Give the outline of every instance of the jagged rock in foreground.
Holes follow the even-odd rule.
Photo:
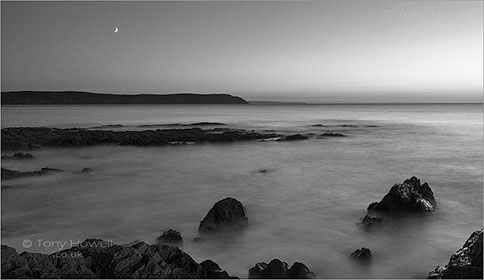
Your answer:
[[[30,171],[24,172],[6,169],[7,168],[1,168],[1,176],[2,180],[5,180],[18,178],[23,177],[34,176],[45,175],[52,172],[60,172],[63,170],[53,168],[45,167],[46,168],[41,168],[41,170],[35,171]]]
[[[313,277],[314,273],[311,272],[307,266],[300,262],[296,262],[289,268],[287,263],[283,262],[278,259],[274,259],[268,264],[264,263],[266,262],[257,263],[254,267],[249,270],[249,279],[308,279]]]
[[[451,256],[448,264],[444,266],[438,266],[434,271],[430,272],[427,278],[430,279],[483,279],[483,233],[484,229],[481,229],[472,233],[461,249]]]
[[[158,244],[169,244],[180,245],[183,243],[183,239],[180,232],[177,231],[172,229],[170,229],[168,230],[163,232],[163,234],[159,237],[157,239]]]
[[[14,153],[14,154],[10,156],[11,155],[5,155],[1,156],[1,159],[29,159],[33,158],[33,155],[28,153],[23,153],[17,152],[19,153]]]
[[[210,261],[199,264],[193,260],[190,256],[178,248],[166,245],[149,245],[143,242],[139,242],[132,245],[122,246],[98,239],[89,239],[84,241],[78,246],[49,255],[25,252],[19,255],[14,249],[3,245],[1,249],[2,257],[2,278],[117,278],[216,278],[220,279],[229,277],[228,273],[224,271],[215,263]]]
[[[367,261],[371,260],[372,257],[370,249],[366,248],[363,247],[363,248],[355,250],[350,256],[352,258],[356,260],[363,261]]]
[[[359,223],[365,226],[369,227],[375,224],[378,224],[382,222],[383,218],[375,217],[367,215],[365,215]]]
[[[427,183],[421,185],[419,179],[414,176],[406,180],[401,184],[396,184],[392,187],[387,195],[385,195],[381,201],[372,203],[368,207],[368,212],[375,211],[392,213],[399,212],[428,212],[433,211],[436,205],[436,202],[431,189]]]
[[[200,222],[199,229],[200,232],[208,232],[225,229],[231,229],[240,227],[245,226],[248,222],[248,218],[244,207],[242,203],[236,199],[229,197],[224,199],[217,202],[209,211],[202,221]]]
[[[200,128],[151,130],[133,131],[89,130],[91,129],[71,128],[63,129],[39,127],[18,127],[14,128],[5,128],[1,129],[1,146],[3,150],[24,149],[28,149],[46,146],[82,146],[112,144],[139,146],[152,146],[169,145],[173,143],[200,142],[215,142],[222,143],[236,141],[246,141],[278,137],[281,135],[276,134],[258,133],[253,131],[237,130],[233,130],[225,131],[221,133],[210,130],[204,130]]]

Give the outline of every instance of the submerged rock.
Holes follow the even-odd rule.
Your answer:
[[[436,205],[436,202],[431,189],[427,183],[421,185],[419,179],[415,177],[406,180],[401,184],[395,184],[390,190],[388,194],[384,196],[380,202],[371,203],[368,208],[368,211],[377,211],[393,213],[396,212],[428,212],[433,211]]]
[[[300,262],[296,262],[289,268],[287,263],[283,262],[278,259],[274,259],[268,264],[264,262],[258,263],[253,267],[249,271],[249,279],[307,279],[313,277],[314,275],[307,266]]]
[[[11,155],[5,155],[1,156],[1,159],[32,159],[33,157],[33,155],[28,153],[22,153],[18,152],[20,153],[14,153],[14,154],[10,156]]]
[[[222,125],[226,125],[225,123],[215,122],[199,122],[195,123],[187,124],[190,126],[207,126]]]
[[[291,141],[304,140],[308,139],[308,137],[304,135],[298,134],[293,134],[295,135],[290,135],[283,137],[282,137],[276,141]]]
[[[183,243],[183,239],[182,238],[181,233],[175,230],[170,229],[168,230],[163,232],[163,234],[159,237],[157,238],[157,242],[160,244],[175,244],[180,245]]]
[[[80,171],[83,173],[89,173],[93,171],[91,168],[84,168]]]
[[[322,137],[345,137],[347,136],[341,133],[327,132],[320,135]]]
[[[429,274],[427,278],[430,279],[483,279],[483,233],[484,229],[481,229],[472,233],[461,249],[459,249],[456,253],[452,255],[447,265],[443,266],[439,266],[431,272]]]
[[[1,146],[3,150],[8,150],[26,148],[30,149],[35,147],[50,146],[60,146],[65,147],[78,146],[104,145],[108,144],[142,146],[152,146],[169,145],[174,142],[200,142],[223,143],[234,141],[242,141],[257,140],[280,137],[280,135],[272,133],[260,133],[252,131],[238,130],[234,130],[226,131],[221,133],[210,130],[204,130],[198,127],[182,129],[165,129],[134,131],[95,130],[74,128],[63,129],[39,127],[18,127],[16,128],[5,128],[1,129]]]
[[[200,223],[199,227],[199,231],[203,232],[207,232],[219,230],[224,229],[230,229],[236,227],[245,226],[248,222],[245,209],[241,202],[231,197],[224,198],[226,199],[221,200],[214,204],[214,205]]]
[[[355,250],[350,256],[352,258],[356,260],[363,261],[368,261],[372,258],[370,249],[366,248],[363,247],[363,248]]]
[[[383,218],[375,217],[367,215],[365,215],[359,223],[365,226],[369,226],[367,227],[374,225],[374,224],[378,224],[382,222]]]
[[[60,172],[63,170],[53,168],[45,167],[46,168],[41,168],[41,170],[35,171],[30,171],[24,172],[6,169],[7,168],[1,168],[1,178],[4,180],[13,179],[23,177],[34,176],[45,175],[52,172]]]
[[[143,242],[122,246],[98,239],[87,239],[78,246],[49,255],[25,252],[18,256],[15,249],[2,245],[2,278],[99,278],[103,279],[152,278],[215,278],[220,279],[229,277],[228,273],[224,271],[213,261],[206,261],[201,264],[197,263],[187,254],[178,248],[166,245],[149,245]]]

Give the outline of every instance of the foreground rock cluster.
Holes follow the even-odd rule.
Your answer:
[[[215,262],[208,260],[198,264],[187,254],[177,247],[165,245],[149,245],[143,242],[138,242],[131,245],[122,246],[98,239],[89,239],[82,242],[78,246],[49,255],[25,252],[18,254],[15,249],[2,245],[1,251],[2,257],[2,278],[101,278],[105,279],[114,278],[118,279],[127,278],[197,278],[201,279],[208,278],[230,278],[227,272],[223,271]]]
[[[213,130],[197,128],[132,131],[93,130],[77,128],[61,129],[56,128],[34,127],[19,127],[15,128],[5,128],[1,129],[1,146],[3,150],[28,149],[46,146],[84,146],[106,144],[113,144],[139,146],[152,146],[169,145],[175,143],[198,142],[222,142],[243,141],[263,139],[278,137],[281,135],[270,133],[258,133],[253,131],[237,130],[230,130],[219,132]]]
[[[249,279],[307,279],[313,277],[314,275],[307,266],[300,262],[296,262],[289,268],[288,264],[277,259],[273,259],[269,264],[265,263],[266,262],[257,263],[254,267],[249,270]]]

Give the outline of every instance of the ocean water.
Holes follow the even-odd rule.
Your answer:
[[[291,264],[295,261],[305,262],[318,278],[423,278],[438,265],[447,263],[451,254],[460,248],[471,233],[483,227],[483,104],[435,105],[289,105],[142,106],[2,106],[2,128],[20,126],[87,127],[111,124],[122,124],[121,129],[136,129],[145,124],[188,123],[205,121],[226,123],[228,127],[276,131],[282,133],[315,133],[309,140],[289,142],[256,141],[221,144],[200,144],[164,147],[99,146],[75,148],[47,148],[31,151],[36,158],[31,160],[2,160],[2,166],[14,170],[37,170],[43,167],[62,168],[65,172],[39,177],[2,181],[2,242],[23,252],[22,240],[32,240],[30,251],[49,253],[61,248],[52,241],[74,242],[93,237],[107,239],[120,244],[140,240],[152,243],[165,230],[171,228],[181,231],[184,239],[183,249],[199,262],[210,258],[232,274],[244,278],[255,263],[278,258]],[[434,214],[386,219],[381,225],[366,229],[357,224],[365,214],[369,203],[380,200],[394,183],[399,183],[415,175],[432,188],[438,204]],[[215,202],[228,196],[241,200],[248,211],[249,225],[245,230],[223,234],[194,243],[200,221]],[[373,261],[367,265],[356,264],[348,257],[354,250],[363,247],[371,248]],[[327,131],[341,132],[349,137],[320,139],[316,136]],[[78,173],[84,167],[93,168],[93,173]],[[320,123],[331,127],[311,127]]]

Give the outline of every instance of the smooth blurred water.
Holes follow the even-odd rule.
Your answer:
[[[22,241],[27,238],[35,242],[29,251],[52,252],[59,248],[38,245],[38,240],[81,240],[91,237],[111,239],[117,244],[139,240],[153,243],[163,230],[171,228],[181,231],[184,239],[183,249],[199,262],[210,258],[229,272],[240,277],[247,277],[247,270],[258,262],[279,258],[287,262],[302,261],[313,270],[318,278],[422,278],[438,265],[447,263],[450,255],[460,248],[471,233],[483,226],[483,113],[480,105],[319,105],[273,106],[238,105],[222,106],[2,106],[2,127],[25,126],[82,127],[110,124],[124,124],[123,129],[135,129],[142,124],[210,122],[225,122],[230,127],[255,129],[259,131],[269,129],[284,133],[322,133],[327,130],[344,133],[349,137],[286,142],[247,142],[160,147],[101,146],[77,148],[45,148],[33,151],[34,160],[3,160],[1,166],[16,170],[37,170],[45,166],[64,169],[64,173],[2,182],[2,242],[23,252]],[[430,184],[438,203],[435,213],[423,216],[388,219],[379,227],[365,229],[356,224],[365,215],[368,204],[381,199],[393,184],[400,183],[413,175]],[[242,201],[248,210],[249,226],[243,231],[221,235],[199,243],[193,242],[200,221],[215,202],[230,195]],[[372,249],[373,261],[368,265],[360,265],[349,260],[350,253],[363,246]],[[318,123],[338,125],[351,124],[358,127],[310,127]],[[84,167],[93,168],[93,173],[77,173]],[[267,169],[268,173],[258,173],[259,169]]]

